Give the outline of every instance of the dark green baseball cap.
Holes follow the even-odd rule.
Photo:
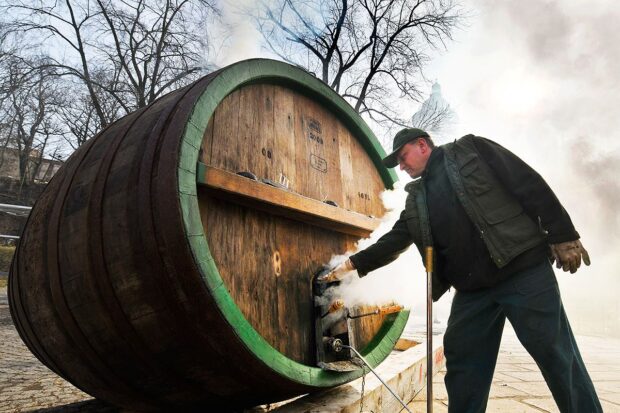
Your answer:
[[[420,137],[430,137],[428,133],[421,129],[415,128],[404,128],[397,133],[394,138],[393,143],[393,151],[383,159],[383,163],[386,167],[393,168],[399,164],[397,159],[398,153],[403,146],[409,142],[414,140]]]

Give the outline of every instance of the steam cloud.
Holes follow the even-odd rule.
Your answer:
[[[611,1],[599,0],[584,2],[573,0],[503,2],[476,0],[469,3],[473,13],[472,19],[445,56],[438,56],[435,73],[448,100],[464,122],[461,134],[473,133],[493,139],[517,154],[544,176],[570,215],[592,260],[592,267],[583,267],[574,275],[555,270],[572,328],[578,333],[620,337],[620,306],[617,296],[620,291],[620,216],[618,209],[620,198],[620,117],[616,115],[620,102],[620,48],[616,47],[620,38],[616,25],[620,11]]]
[[[341,281],[341,285],[325,292],[331,302],[338,298],[343,299],[347,308],[352,308],[358,306],[381,306],[397,303],[411,311],[410,322],[414,324],[423,324],[426,316],[426,273],[417,249],[413,244],[408,250],[401,254],[399,258],[387,266],[378,269],[359,279],[355,271]],[[383,218],[380,226],[371,234],[369,238],[360,240],[355,251],[351,251],[346,254],[333,256],[327,266],[332,268],[345,261],[347,257],[373,244],[383,235],[390,230],[398,218],[404,206],[407,193],[404,190],[404,183],[401,179],[395,186],[394,190],[382,192],[382,200],[388,212]],[[441,322],[446,322],[452,295],[448,292],[439,302],[434,304],[434,313]]]
[[[620,20],[620,8],[610,0],[526,0],[518,2],[483,0],[470,0],[463,5],[470,10],[471,17],[462,31],[455,34],[455,42],[448,44],[448,52],[438,53],[426,74],[429,79],[436,79],[442,84],[442,92],[462,122],[455,138],[471,132],[492,139],[516,153],[543,175],[569,213],[592,259],[592,267],[581,268],[574,276],[556,271],[569,317],[575,332],[620,336],[620,252],[620,214],[618,210],[620,194],[620,116],[616,113],[620,103],[620,46],[620,36],[616,22]],[[411,248],[395,262],[359,280],[353,279],[342,292],[345,299],[370,303],[396,301],[413,310],[412,315],[424,317],[425,288],[424,271],[416,249]],[[235,52],[220,56],[222,65],[242,59],[266,54],[259,46],[260,35],[254,31],[250,21],[239,13],[240,8],[225,4],[224,17],[231,24],[230,41]],[[360,249],[370,244],[391,227],[405,202],[402,188],[386,194],[386,205],[393,208],[393,214],[371,238],[360,242]],[[447,314],[449,298],[444,298],[435,307],[441,318]],[[241,4],[250,5],[250,0],[243,0]]]

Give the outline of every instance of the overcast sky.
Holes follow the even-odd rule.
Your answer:
[[[472,0],[463,2],[470,15],[465,27],[455,33],[455,41],[447,45],[449,50],[437,53],[426,71],[427,78],[440,81],[444,96],[457,112],[460,122],[455,131],[455,138],[467,133],[474,133],[495,140],[519,155],[544,176],[570,214],[586,248],[590,251],[593,265],[573,275],[556,272],[569,313],[578,330],[602,330],[605,323],[620,328],[618,296],[620,292],[620,212],[620,115],[620,35],[616,22],[620,20],[620,8],[606,0],[569,0],[555,1],[533,0],[512,1]],[[260,49],[259,38],[251,24],[225,5],[224,17],[235,26],[227,53],[220,55],[220,63],[224,64],[251,57],[268,56]]]
[[[569,312],[592,315],[588,322],[602,323],[611,316],[619,328],[620,260],[620,115],[620,34],[617,29],[620,10],[612,1],[542,1],[538,0],[506,1],[475,0],[468,2],[472,15],[466,28],[456,35],[456,41],[443,53],[435,59],[428,75],[440,81],[445,96],[459,114],[461,133],[474,133],[494,139],[520,155],[546,178],[570,214],[593,261],[592,267],[572,275],[560,274],[558,278]]]

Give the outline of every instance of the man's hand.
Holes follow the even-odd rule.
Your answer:
[[[579,240],[578,240],[555,244],[551,244],[550,246],[552,258],[552,263],[555,261],[557,269],[562,268],[565,272],[570,270],[571,273],[575,273],[580,266],[582,259],[585,264],[589,266],[590,264],[590,260],[589,255]]]
[[[331,282],[336,281],[341,279],[348,273],[356,269],[350,259],[347,259],[346,261],[340,264],[333,269],[328,273],[322,276],[317,280],[320,282]]]

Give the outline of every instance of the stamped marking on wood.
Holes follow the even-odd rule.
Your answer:
[[[314,131],[320,134],[322,131],[321,125],[319,121],[313,118],[309,118],[308,125],[309,129]]]
[[[324,159],[314,154],[310,154],[310,164],[312,168],[319,171],[323,173],[327,173],[327,161]]]
[[[324,141],[321,135],[322,131],[321,123],[317,120],[313,118],[308,118],[308,129],[307,133],[309,139],[319,144],[323,145]]]

